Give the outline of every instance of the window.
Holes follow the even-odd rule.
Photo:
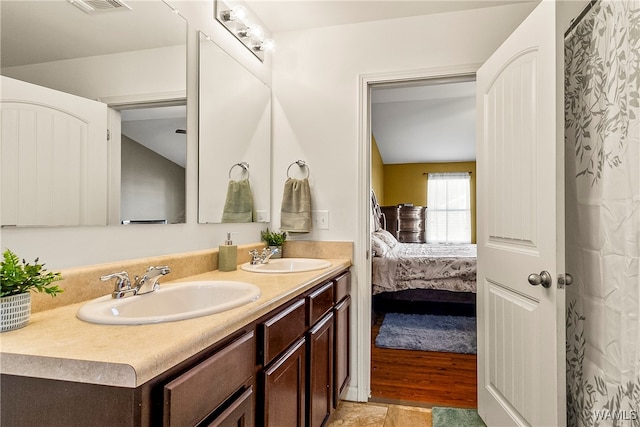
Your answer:
[[[427,243],[445,242],[454,243],[470,243],[471,239],[470,183],[470,173],[429,173],[427,184]]]

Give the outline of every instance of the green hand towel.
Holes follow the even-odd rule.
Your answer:
[[[311,213],[311,196],[309,182],[307,178],[300,180],[292,178],[288,178],[285,183],[281,211],[281,231],[292,232],[309,232],[312,226]]]
[[[253,199],[249,181],[248,179],[238,181],[230,180],[228,187],[222,218],[222,223],[235,223],[252,222],[253,203]]]

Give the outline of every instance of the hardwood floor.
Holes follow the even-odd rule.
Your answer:
[[[476,355],[471,355],[377,348],[374,344],[381,322],[380,318],[372,327],[372,362],[371,385],[372,400],[414,403],[420,406],[446,406],[468,408],[477,408]]]

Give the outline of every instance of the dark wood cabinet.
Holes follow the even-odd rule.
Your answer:
[[[264,356],[263,387],[263,403],[264,425],[268,427],[294,426],[299,427],[321,427],[325,425],[332,412],[337,406],[339,395],[349,382],[349,304],[350,273],[347,271],[324,283],[317,286],[261,322],[258,329],[262,331],[264,355],[283,352],[283,343],[290,342],[295,339],[294,335],[298,333],[298,340],[274,361],[271,357]],[[298,359],[304,355],[305,376],[299,371]],[[303,308],[306,312],[306,322],[302,320],[300,312]],[[294,386],[304,383],[303,389],[295,391]],[[302,340],[306,343],[304,352],[299,347]],[[300,400],[304,395],[304,405],[300,407]]]
[[[255,334],[253,330],[233,341],[207,359],[199,363],[164,386],[164,406],[163,425],[168,426],[185,426],[196,425],[208,417],[218,408],[238,391],[243,389],[244,385],[254,376],[256,366],[255,362],[256,346]]]
[[[348,271],[343,274],[335,278],[335,286],[334,327],[335,331],[334,338],[334,363],[333,402],[334,408],[337,408],[338,402],[342,394],[348,385],[350,380],[350,313],[351,299],[350,295],[351,279],[351,275]]]
[[[420,206],[397,205],[395,206],[383,206],[381,209],[385,217],[385,223],[383,224],[386,230],[396,237],[399,242],[408,243],[426,243],[426,216],[427,208]]]
[[[331,311],[311,329],[308,334],[309,351],[308,358],[309,385],[308,408],[308,427],[321,427],[328,419],[333,409],[334,343],[334,317]]]
[[[263,396],[264,400],[264,426],[293,427],[304,426],[306,417],[306,341],[304,337],[296,341],[294,345],[272,364],[264,370],[263,376],[264,390]]]
[[[351,300],[350,296],[347,296],[335,306],[334,313],[335,342],[334,349],[335,353],[334,358],[334,374],[333,407],[337,408],[340,397],[348,385],[350,378],[349,360],[350,356],[350,345],[349,347],[350,334],[349,330],[350,326],[350,310]]]
[[[305,322],[306,318],[306,300],[303,298],[297,300],[286,308],[280,311],[259,325],[262,332],[262,362],[263,366],[267,366],[272,360],[303,335],[306,330]]]
[[[79,426],[211,426],[222,427],[259,425],[281,427],[320,427],[326,424],[349,380],[349,342],[350,272],[346,271],[316,286],[253,322],[136,388],[119,387],[8,375],[3,374],[0,381],[2,397],[0,415],[0,424],[13,426],[52,425]]]
[[[244,391],[241,395],[234,399],[228,407],[218,415],[210,421],[206,421],[200,425],[204,427],[249,427],[255,425],[255,393],[252,386]]]

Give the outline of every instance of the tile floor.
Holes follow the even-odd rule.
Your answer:
[[[361,403],[341,401],[337,409],[329,420],[328,427],[348,426],[361,427],[404,427],[408,426],[417,427],[432,427],[431,409],[419,407],[405,406],[381,403]]]

